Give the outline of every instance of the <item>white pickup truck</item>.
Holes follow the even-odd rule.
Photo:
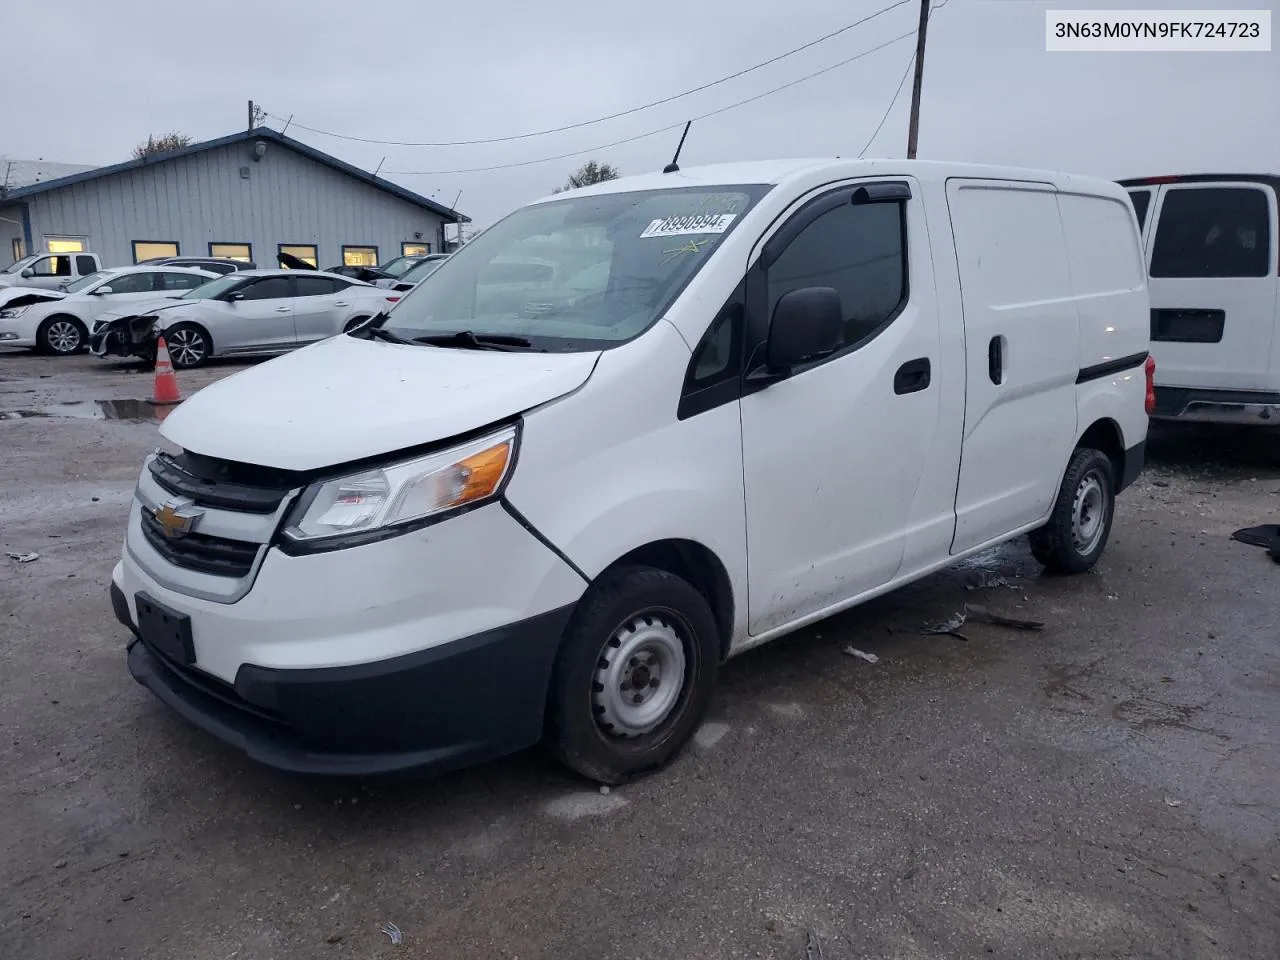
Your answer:
[[[0,307],[24,305],[59,298],[59,288],[102,269],[100,258],[95,253],[41,253],[22,258],[0,271]]]

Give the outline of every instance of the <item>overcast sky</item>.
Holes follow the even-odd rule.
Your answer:
[[[296,118],[289,134],[361,167],[377,168],[417,192],[457,206],[481,226],[558,185],[586,158],[610,162],[626,173],[659,170],[674,150],[679,130],[575,157],[488,173],[409,175],[401,171],[449,171],[567,154],[677,123],[771,89],[914,30],[919,10],[914,0],[840,36],[752,74],[659,107],[565,133],[498,144],[428,148],[355,143],[307,132],[296,123],[369,139],[448,142],[501,137],[570,124],[666,97],[772,57],[888,5],[893,0],[661,0],[586,5],[579,0],[353,3],[318,0],[214,6],[120,0],[61,0],[56,4],[18,4],[5,18],[8,94],[3,102],[0,156],[102,164],[123,160],[145,136],[179,130],[201,141],[243,129],[250,97],[274,115]],[[1045,9],[1113,8],[1122,4],[1025,0],[951,0],[935,12],[928,35],[919,156],[1037,166],[1111,177],[1191,171],[1280,171],[1280,53],[1112,54],[1046,53]],[[761,157],[858,155],[881,119],[914,51],[906,38],[864,58],[755,102],[693,124],[681,165]],[[905,156],[909,79],[868,156]],[[1124,8],[1273,9],[1278,0],[1130,3]]]

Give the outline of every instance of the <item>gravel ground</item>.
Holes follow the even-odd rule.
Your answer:
[[[156,441],[155,422],[91,418],[99,400],[146,398],[150,378],[84,357],[63,360],[0,352],[0,876],[0,954],[25,960],[293,958],[803,958],[810,930],[827,958],[1277,958],[1280,946],[1280,565],[1228,536],[1237,527],[1280,520],[1280,439],[1157,433],[1147,474],[1123,496],[1109,551],[1093,575],[1045,580],[1019,542],[732,661],[698,742],[667,772],[602,795],[533,752],[448,777],[355,783],[284,778],[262,769],[186,725],[130,679],[124,666],[125,631],[113,621],[105,593],[139,462]],[[965,640],[919,633],[969,602],[1047,623],[1040,634],[969,624]],[[186,392],[238,368],[219,366],[179,376]],[[875,665],[841,653],[847,644],[880,657]],[[8,551],[41,554],[28,565],[6,559]],[[396,923],[400,945],[379,930]]]

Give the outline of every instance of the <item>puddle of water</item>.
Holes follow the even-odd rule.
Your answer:
[[[64,418],[102,420],[144,421],[162,422],[175,406],[157,406],[146,400],[128,399],[114,399],[93,401],[78,401],[24,409],[6,411],[0,410],[0,421],[45,418]]]

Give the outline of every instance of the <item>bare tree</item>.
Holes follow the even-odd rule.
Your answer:
[[[147,141],[136,146],[133,151],[133,159],[144,159],[150,156],[174,150],[189,145],[192,141],[191,136],[175,131],[160,137],[156,137],[149,135]]]
[[[569,177],[567,182],[564,186],[556,188],[553,192],[559,193],[618,178],[620,174],[618,169],[609,164],[592,160],[585,163]]]

